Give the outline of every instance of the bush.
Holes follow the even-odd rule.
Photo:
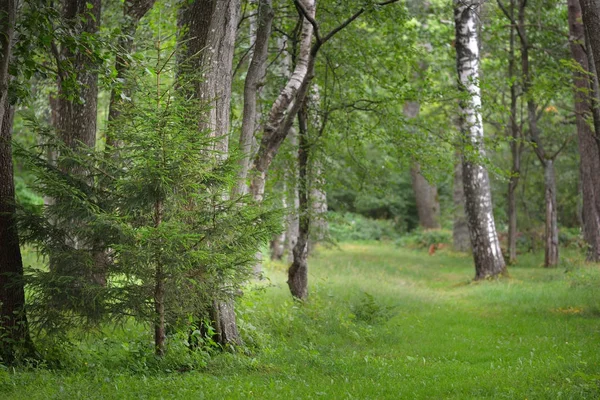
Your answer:
[[[349,241],[378,240],[393,240],[399,238],[400,235],[394,222],[390,220],[380,220],[370,219],[361,215],[352,213],[340,213],[330,212],[328,217],[329,219],[329,232],[332,239],[339,242]]]
[[[402,236],[397,242],[398,246],[410,248],[427,248],[433,245],[442,243],[447,244],[452,243],[452,233],[451,231],[439,229],[440,230],[416,230],[407,235]]]

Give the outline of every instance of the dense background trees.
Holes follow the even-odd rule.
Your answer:
[[[600,10],[595,1],[559,3],[546,0],[465,1],[278,1],[66,0],[58,3],[39,0],[25,3],[9,1],[3,6],[0,70],[0,273],[4,361],[13,360],[20,342],[31,356],[30,324],[45,333],[67,330],[74,320],[106,325],[116,314],[146,323],[154,328],[156,355],[165,355],[169,336],[190,334],[190,348],[201,341],[240,346],[244,341],[236,320],[235,301],[243,292],[251,271],[260,274],[261,254],[270,242],[273,258],[288,260],[288,284],[294,298],[309,299],[310,252],[327,243],[344,240],[400,240],[419,236],[433,253],[441,242],[453,242],[455,252],[473,252],[476,280],[506,274],[506,263],[515,264],[524,252],[545,249],[544,267],[559,266],[559,244],[576,244],[586,250],[589,260],[598,261],[600,245],[597,170],[600,161],[596,133],[599,128],[597,69],[600,58],[595,20]],[[45,256],[39,265],[23,269],[20,250]],[[12,136],[18,153],[13,161]]]

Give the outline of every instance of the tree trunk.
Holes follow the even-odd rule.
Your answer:
[[[440,211],[438,195],[436,186],[430,184],[420,173],[420,165],[415,162],[411,168],[412,187],[414,192],[420,226],[425,229],[440,229]],[[404,116],[408,119],[414,119],[419,115],[420,109],[420,103],[413,101],[409,101],[404,103],[403,112]]]
[[[581,7],[583,23],[589,40],[596,71],[600,71],[600,0],[579,0],[580,5]]]
[[[314,156],[311,158],[310,181],[311,229],[311,239],[309,243],[309,254],[317,243],[321,242],[327,238],[328,230],[328,225],[326,217],[327,211],[327,199],[325,189],[324,175],[322,165]]]
[[[260,88],[264,83],[268,52],[268,44],[271,33],[271,26],[274,15],[271,0],[259,0],[258,19],[258,27],[256,31],[256,38],[254,42],[254,50],[252,54],[252,59],[246,76],[244,88],[244,103],[241,134],[239,140],[239,146],[243,156],[240,160],[240,170],[236,187],[234,193],[239,194],[245,194],[248,190],[246,182],[252,153],[252,147],[256,128],[257,116],[257,102],[258,92]]]
[[[480,2],[475,0],[455,0],[456,45],[457,59],[457,70],[459,78],[459,88],[468,94],[468,99],[461,101],[461,119],[462,133],[471,146],[477,151],[479,156],[485,157],[483,125],[480,112],[481,104],[481,96],[479,84],[479,51],[477,31],[479,23]],[[478,280],[506,273],[506,268],[500,247],[494,221],[489,177],[486,169],[477,162],[469,161],[466,157],[463,162],[464,186],[466,201],[466,212],[474,258],[476,274],[474,279]]]
[[[254,198],[259,201],[263,201],[266,179],[266,174],[283,141],[289,132],[289,129],[297,111],[305,97],[308,83],[312,78],[315,56],[311,54],[311,45],[313,34],[313,25],[304,17],[299,42],[299,52],[294,70],[290,78],[271,108],[264,129],[263,137],[253,165],[254,170],[250,190]],[[314,0],[301,0],[310,17],[315,18],[316,5]],[[286,119],[286,111],[288,114]]]
[[[557,265],[559,260],[557,212],[556,193],[556,179],[555,175],[554,160],[548,159],[544,166],[545,195],[546,213],[546,218],[545,239],[546,243],[545,248],[545,267],[553,267]]]
[[[14,108],[5,101],[4,107],[0,108],[0,118],[3,122],[0,128],[0,358],[7,363],[12,363],[15,359],[16,353],[20,352],[28,357],[34,353],[33,345],[29,333],[29,329],[25,309],[25,298],[23,278],[23,268],[15,217],[15,194],[11,145]],[[1,26],[1,32],[5,35],[7,31],[5,26]],[[8,76],[4,74],[1,78],[3,83]],[[12,39],[12,34],[8,35],[8,44]],[[10,26],[14,25],[14,19],[10,19]],[[2,58],[9,53],[3,52]],[[1,6],[0,12],[4,11]],[[14,6],[14,2],[10,6]]]
[[[217,158],[224,160],[228,157],[229,143],[230,111],[233,59],[236,30],[239,18],[240,6],[239,0],[196,0],[181,8],[177,24],[183,33],[182,38],[186,45],[188,65],[180,65],[180,72],[187,73],[194,77],[195,89],[193,94],[207,103],[210,107],[207,118],[199,120],[199,130],[208,129],[215,140],[213,147]],[[220,345],[239,344],[241,340],[237,328],[234,307],[233,294],[226,300],[218,300],[213,303],[212,316]]]
[[[67,61],[70,65],[70,70],[59,73],[58,83],[59,93],[57,104],[57,121],[56,129],[59,137],[65,144],[74,149],[81,143],[88,147],[94,147],[96,140],[97,104],[98,92],[98,75],[92,59],[83,52],[73,52],[69,47],[65,46],[60,53],[61,62]],[[76,28],[76,34],[96,34],[99,28],[101,8],[101,0],[64,0],[63,7],[63,17]],[[65,87],[66,80],[74,78],[70,74],[76,75],[77,84],[77,93],[71,93]]]
[[[517,237],[518,233],[517,218],[517,199],[516,197],[519,180],[521,157],[523,146],[523,142],[519,140],[521,136],[517,121],[518,117],[517,110],[517,82],[515,78],[515,26],[511,23],[510,30],[509,61],[509,69],[508,74],[511,81],[510,90],[511,99],[510,110],[510,144],[512,164],[511,175],[509,179],[507,200],[508,206],[508,241],[509,263],[514,264],[517,260]],[[511,0],[510,15],[512,21],[514,18],[515,0]]]
[[[438,195],[436,186],[429,183],[422,175],[420,171],[420,165],[416,163],[412,166],[411,171],[412,185],[415,196],[420,226],[425,229],[440,229],[440,211]]]
[[[600,261],[600,175],[596,172],[600,170],[600,152],[594,131],[589,124],[591,114],[594,91],[592,89],[594,79],[579,71],[574,71],[575,94],[575,109],[580,159],[580,179],[583,204],[582,209],[582,224],[584,237],[588,245],[588,260],[596,262]],[[585,35],[584,28],[581,22],[581,11],[578,0],[569,0],[568,4],[571,53],[584,72],[588,70],[589,64],[584,45]]]
[[[308,118],[305,104],[298,114],[299,128],[299,141],[298,154],[299,176],[298,184],[299,198],[299,233],[297,242],[293,250],[293,262],[288,271],[288,280],[287,282],[293,297],[300,300],[306,300],[308,296],[308,245],[309,239],[310,219],[308,177],[308,163],[310,154],[310,147],[308,139]]]
[[[140,20],[153,6],[155,0],[131,0],[123,3],[124,22],[121,34],[118,40],[118,48],[115,61],[116,81],[120,83],[121,88],[113,88],[111,91],[108,120],[113,121],[117,119],[122,111],[120,109],[123,105],[123,97],[128,97],[129,92],[124,82],[130,66],[127,56],[133,51],[133,38]],[[106,138],[106,146],[114,146],[118,145],[114,140],[109,131]]]
[[[298,240],[299,232],[299,209],[300,205],[299,192],[299,179],[298,162],[294,160],[291,167],[286,170],[286,180],[288,187],[287,195],[289,196],[288,211],[286,218],[287,227],[286,232],[286,249],[288,260],[289,262],[293,262],[293,250],[295,247]],[[291,128],[289,135],[290,144],[293,150],[298,154],[298,135],[295,128]]]
[[[470,244],[469,229],[465,213],[465,197],[463,179],[463,170],[462,159],[460,155],[457,155],[454,170],[454,185],[453,196],[454,210],[453,233],[453,246],[455,251],[466,252],[471,249]]]

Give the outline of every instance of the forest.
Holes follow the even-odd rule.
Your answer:
[[[600,399],[600,66],[600,0],[0,0],[0,399],[195,399],[202,398],[313,399]]]

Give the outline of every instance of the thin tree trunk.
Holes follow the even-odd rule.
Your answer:
[[[575,108],[580,158],[580,179],[583,204],[582,209],[582,224],[584,237],[588,245],[588,260],[596,262],[600,261],[600,175],[596,172],[600,170],[600,152],[594,131],[589,124],[592,108],[594,92],[592,89],[594,77],[590,77],[580,71],[574,71],[575,94]],[[570,44],[572,56],[578,63],[583,71],[587,71],[590,65],[585,49],[585,35],[584,28],[581,22],[581,10],[578,0],[569,0],[568,5],[570,36],[571,40]]]
[[[511,81],[510,92],[511,97],[510,112],[510,144],[512,164],[511,173],[508,186],[508,241],[509,263],[514,264],[517,260],[517,238],[518,232],[517,219],[517,189],[519,180],[521,157],[523,147],[520,141],[520,131],[517,122],[518,117],[517,110],[517,84],[515,79],[515,26],[511,24],[510,31],[509,64],[509,69],[508,74]],[[511,0],[511,8],[510,6],[511,19],[514,19],[515,0]]]
[[[301,93],[302,89],[307,90],[306,86],[312,77],[315,55],[311,55],[311,45],[313,33],[313,26],[307,19],[303,18],[298,55],[294,71],[271,108],[264,129],[263,137],[253,165],[254,169],[250,191],[256,200],[263,201],[267,172],[283,141],[289,132],[293,120],[306,93]],[[301,0],[310,17],[314,19],[316,9],[315,0]],[[289,114],[286,119],[286,110]]]
[[[271,0],[259,0],[258,11],[258,27],[256,31],[256,38],[252,55],[252,59],[246,76],[244,88],[244,104],[242,120],[242,127],[239,142],[239,146],[243,156],[240,160],[240,170],[234,194],[245,194],[248,190],[246,182],[252,153],[252,147],[256,128],[257,116],[257,100],[259,89],[264,83],[268,52],[268,45],[271,32],[271,26],[274,15]]]
[[[162,357],[165,353],[165,341],[166,337],[165,320],[165,275],[160,254],[158,254],[156,258],[154,297],[155,320],[154,327],[155,351],[157,356]],[[154,208],[154,225],[156,229],[162,224],[162,218],[163,206],[161,202],[157,201]]]
[[[461,252],[465,252],[469,251],[471,247],[470,244],[469,229],[465,213],[465,197],[463,179],[463,166],[461,156],[457,154],[454,170],[454,184],[453,197],[454,209],[453,232],[453,244],[454,250]]]
[[[300,229],[299,224],[299,209],[300,205],[299,192],[299,179],[298,162],[294,160],[291,167],[286,170],[286,179],[288,187],[289,205],[288,212],[286,218],[287,227],[286,232],[286,249],[288,260],[289,262],[293,262],[293,250],[297,244]],[[297,154],[299,150],[298,147],[298,135],[296,129],[292,127],[289,134],[289,139],[291,147]]]
[[[240,8],[240,0],[196,0],[181,8],[177,24],[183,33],[182,38],[186,44],[188,65],[180,65],[180,72],[189,73],[194,77],[195,89],[193,94],[207,103],[210,107],[207,118],[199,121],[200,130],[208,129],[215,139],[213,148],[218,159],[224,160],[228,157],[229,145],[230,109],[232,86],[233,59],[236,30],[239,18]],[[227,293],[228,300],[214,300],[211,313],[217,334],[217,339],[221,345],[242,343],[238,332],[234,307],[233,294]]]
[[[479,49],[477,29],[479,24],[478,17],[480,10],[480,2],[473,0],[455,0],[456,45],[457,57],[457,70],[459,78],[459,88],[468,94],[468,98],[461,102],[461,119],[462,131],[466,139],[473,148],[477,150],[479,156],[485,157],[483,125],[480,112],[481,104],[481,94],[479,84]],[[472,162],[466,158],[463,162],[464,186],[466,201],[466,211],[476,271],[475,279],[478,280],[506,273],[506,268],[500,247],[494,221],[489,177],[486,169],[477,162]]]
[[[324,174],[322,165],[313,154],[310,171],[310,185],[311,225],[311,239],[309,245],[309,254],[317,243],[321,242],[326,239],[328,232],[328,225],[326,217],[327,211],[327,198],[325,190]]]
[[[546,215],[546,220],[545,239],[546,243],[545,248],[545,267],[553,267],[557,265],[559,260],[558,226],[557,221],[556,185],[556,178],[555,174],[554,161],[549,159],[545,162],[544,169],[545,193]]]
[[[298,114],[299,128],[299,141],[298,154],[299,176],[298,186],[299,190],[299,233],[297,242],[293,250],[293,262],[288,271],[288,283],[292,296],[300,300],[306,300],[308,296],[308,245],[309,239],[310,219],[308,177],[308,163],[310,155],[310,147],[308,139],[308,118],[305,104]]]

